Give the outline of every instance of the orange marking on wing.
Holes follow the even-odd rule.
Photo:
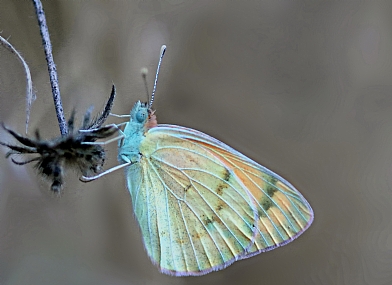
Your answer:
[[[290,215],[291,216],[293,221],[294,221],[298,224],[300,228],[302,228],[306,225],[302,223],[301,222],[296,215],[295,216],[293,212],[291,209],[292,206],[290,201],[289,200],[284,194],[280,192],[276,192],[274,196],[274,200],[277,200],[281,208],[285,211],[286,215]]]
[[[255,197],[255,199],[261,198],[261,196],[265,196],[255,184],[263,187],[265,183],[262,179],[262,174],[264,173],[251,166],[243,162],[242,158],[235,155],[221,148],[217,147],[213,145],[198,141],[193,140],[189,139],[193,142],[201,145],[208,149],[210,149],[215,152],[215,156],[227,165],[231,166],[230,167],[241,181]],[[248,173],[246,174],[251,175],[254,182],[250,181],[248,177],[245,176],[243,172]],[[236,162],[234,164],[232,160]]]
[[[285,218],[283,214],[275,207],[271,207],[267,212],[274,225],[277,226],[279,233],[283,236],[283,240],[287,240],[290,235],[289,234],[287,231],[287,228],[285,228],[284,223]]]
[[[278,244],[279,242],[276,238],[276,233],[275,235],[276,230],[270,219],[264,215],[258,221],[258,228],[265,238],[269,238],[274,244]]]
[[[255,163],[243,157],[215,145],[191,139],[188,140],[200,145],[209,150],[231,170],[247,189],[254,199],[254,204],[259,214],[259,218],[256,222],[257,228],[257,232],[254,245],[249,249],[249,253],[255,252],[268,247],[281,244],[282,242],[287,241],[299,234],[307,225],[312,215],[303,200],[299,200],[301,197],[297,190],[287,185],[277,177],[265,172]]]

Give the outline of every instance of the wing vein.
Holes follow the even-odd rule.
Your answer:
[[[189,175],[182,171],[185,170],[190,170],[202,172],[208,174],[217,179],[223,182],[228,184],[236,193],[242,197],[245,201],[251,197],[244,197],[232,184],[218,176],[210,172],[206,171],[202,169],[194,168],[179,168],[165,161],[161,160],[158,160],[162,163],[173,168],[174,169],[179,171],[186,176],[189,180],[193,180]],[[205,187],[219,199],[228,205],[230,205],[230,203],[228,202],[202,183],[195,180],[193,181],[195,181],[199,183]],[[238,213],[239,212],[232,207],[231,208],[248,226],[252,226]],[[174,178],[171,174],[166,171],[165,172],[173,178]],[[170,191],[170,188],[169,190],[176,198],[176,195]],[[230,172],[232,175],[236,175],[234,173]],[[246,188],[247,187],[243,187],[245,188],[247,192],[249,192]]]
[[[196,250],[194,246],[193,240],[192,240],[190,232],[185,218],[184,215],[181,203],[178,201],[179,202],[179,206],[182,218],[183,221],[188,235],[190,240],[193,252],[193,254],[195,258],[198,268],[200,269],[201,266],[200,266],[198,258],[196,254]]]
[[[174,267],[175,268],[177,268],[176,263],[174,256],[172,242],[173,241],[172,236],[170,218],[170,214],[168,204],[169,199],[168,201],[167,191],[164,191],[165,197],[165,204],[167,217],[167,221],[169,229],[170,247],[171,255]],[[150,159],[147,159],[148,162],[151,167],[154,171],[155,175],[157,176],[161,183],[164,189],[167,190],[167,188],[160,176],[155,166],[151,163]],[[157,216],[158,218],[158,214],[157,212]],[[162,254],[162,249],[161,252]]]
[[[177,198],[177,196],[176,196],[159,176],[159,178],[164,185],[165,188],[179,201],[180,201],[184,202],[187,207],[191,210],[194,215],[199,221],[205,230],[209,235],[213,242],[223,261],[224,259],[223,254],[218,246],[216,241],[211,233],[198,216],[197,212],[188,204],[185,200]],[[196,188],[193,182],[194,180],[190,178],[187,174],[182,172],[181,170],[174,166],[169,164],[166,165],[170,166],[184,174],[189,180],[192,185],[196,190]],[[197,192],[202,199],[206,202],[204,198],[202,196],[198,190]],[[169,172],[165,171],[165,173],[175,179]],[[183,220],[185,225],[186,225],[186,221],[183,216],[183,212],[182,214]],[[190,237],[188,229],[187,227],[188,236],[189,235],[191,241],[191,235]],[[210,208],[212,210],[211,206],[207,203],[206,203]],[[160,160],[161,163],[165,163],[164,161]],[[197,259],[196,255],[196,251],[195,254],[195,258]],[[205,249],[204,245],[203,243],[203,248]],[[209,262],[211,263],[211,262],[208,257]],[[236,215],[240,216],[238,213]],[[181,206],[181,210],[182,212],[182,208]],[[192,246],[193,248],[194,250],[194,246]],[[200,182],[195,181],[198,183]],[[214,191],[209,190],[212,192]],[[215,210],[214,213],[216,214]],[[207,253],[206,256],[208,256]]]
[[[149,236],[151,251],[153,250],[152,239],[151,223],[150,218],[150,198],[148,189],[147,185],[146,186],[146,196],[147,214],[147,218],[148,228]],[[146,175],[145,179],[146,183],[145,184],[147,184],[148,179],[148,171],[144,171],[145,177]],[[155,258],[154,256],[153,258]]]

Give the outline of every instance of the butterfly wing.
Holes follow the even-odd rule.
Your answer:
[[[183,127],[167,125],[160,125],[148,131],[140,146],[142,157],[139,163],[131,166],[129,170],[128,187],[132,197],[135,214],[141,229],[146,249],[150,257],[160,268],[163,273],[181,276],[188,275],[200,275],[224,268],[236,260],[245,258],[289,242],[300,234],[310,225],[313,215],[312,211],[308,203],[294,187],[282,178],[219,141],[200,132]]]
[[[142,155],[140,162],[131,166],[128,171],[128,188],[131,194],[135,215],[139,223],[147,252],[151,259],[160,268],[163,273],[181,276],[188,275],[202,275],[214,270],[221,269],[238,259],[253,243],[255,236],[255,221],[257,215],[250,196],[245,188],[230,169],[203,148],[191,142],[160,132],[148,133],[140,146],[140,151]]]
[[[262,166],[230,147],[216,139],[196,130],[178,126],[164,125],[159,125],[159,128],[150,131],[162,131],[168,134],[193,142],[202,146],[231,169],[232,169],[236,176],[248,190],[258,213],[256,235],[255,241],[251,248],[240,258],[246,258],[265,251],[271,250],[279,246],[285,245],[293,240],[303,233],[312,223],[314,216],[313,210],[307,201],[296,188],[283,178],[270,170]]]

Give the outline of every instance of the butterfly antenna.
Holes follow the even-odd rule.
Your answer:
[[[149,95],[148,86],[147,82],[146,77],[148,73],[148,69],[145,67],[144,67],[141,69],[141,73],[144,83],[147,96],[147,102],[151,101],[150,100]]]
[[[151,108],[154,100],[154,97],[158,80],[158,76],[162,59],[165,53],[166,49],[166,45],[162,45],[160,52],[160,56],[159,60],[155,77],[154,86],[153,84],[153,89],[150,102],[149,104],[149,108]]]

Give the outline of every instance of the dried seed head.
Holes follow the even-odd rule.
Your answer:
[[[84,116],[82,125],[79,130],[74,130],[75,112],[73,111],[68,121],[68,134],[64,136],[60,136],[50,140],[42,140],[37,129],[35,133],[35,139],[25,137],[8,128],[3,124],[3,128],[17,140],[22,145],[13,145],[2,142],[0,144],[9,148],[10,150],[6,155],[7,158],[11,156],[11,160],[18,165],[22,165],[33,162],[36,162],[35,166],[40,174],[48,179],[52,182],[51,190],[56,193],[61,192],[63,185],[63,181],[65,169],[70,167],[78,170],[82,175],[86,176],[96,174],[101,170],[105,160],[105,150],[101,145],[85,144],[87,142],[94,142],[99,139],[104,139],[109,137],[116,133],[118,129],[115,125],[102,126],[110,113],[116,93],[114,85],[108,101],[100,115],[91,120],[91,109],[88,110]],[[17,161],[12,156],[17,154],[34,154],[39,155],[25,161]]]

